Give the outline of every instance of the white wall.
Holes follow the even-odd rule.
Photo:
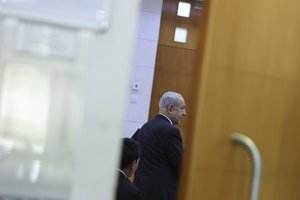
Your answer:
[[[136,41],[135,46],[134,57],[132,67],[127,107],[127,111],[125,116],[124,125],[123,135],[126,137],[131,137],[134,132],[145,123],[148,119],[149,110],[151,95],[154,71],[155,63],[159,32],[161,14],[162,8],[162,4],[163,0],[142,0],[141,7],[139,13]],[[132,89],[133,84],[138,83],[139,87],[137,90]]]

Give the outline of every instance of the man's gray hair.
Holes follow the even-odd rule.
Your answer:
[[[160,99],[159,104],[159,108],[166,108],[168,105],[179,106],[180,102],[180,99],[183,98],[182,95],[176,92],[170,91],[166,92],[165,92]]]

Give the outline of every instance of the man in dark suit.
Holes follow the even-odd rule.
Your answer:
[[[134,184],[140,189],[142,200],[173,200],[177,199],[177,191],[180,168],[180,164],[183,150],[182,139],[179,129],[174,126],[181,123],[182,118],[186,116],[185,102],[181,94],[174,92],[166,92],[161,98],[159,104],[159,113],[149,122],[145,124],[134,134],[133,138],[139,142],[141,146],[141,158],[140,163],[135,175]]]
[[[140,200],[140,192],[139,190],[129,179],[135,172],[138,166],[140,154],[140,148],[138,143],[132,139],[126,138],[123,139],[122,154],[120,168],[119,170],[118,168],[119,173],[117,189],[116,194],[116,200]]]

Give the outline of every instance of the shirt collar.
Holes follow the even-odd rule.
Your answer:
[[[122,169],[116,169],[120,172],[127,178],[127,176],[124,171],[120,170]]]

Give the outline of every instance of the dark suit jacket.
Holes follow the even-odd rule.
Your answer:
[[[117,184],[116,200],[140,200],[140,192],[138,188],[132,183],[130,181],[123,173],[119,172],[118,185]]]
[[[135,175],[134,184],[140,189],[142,200],[175,200],[177,196],[177,189],[181,159],[183,150],[181,134],[179,130],[171,124],[167,118],[162,115],[157,115],[153,120],[143,125],[141,129],[133,137],[141,144],[141,155],[139,165]]]

